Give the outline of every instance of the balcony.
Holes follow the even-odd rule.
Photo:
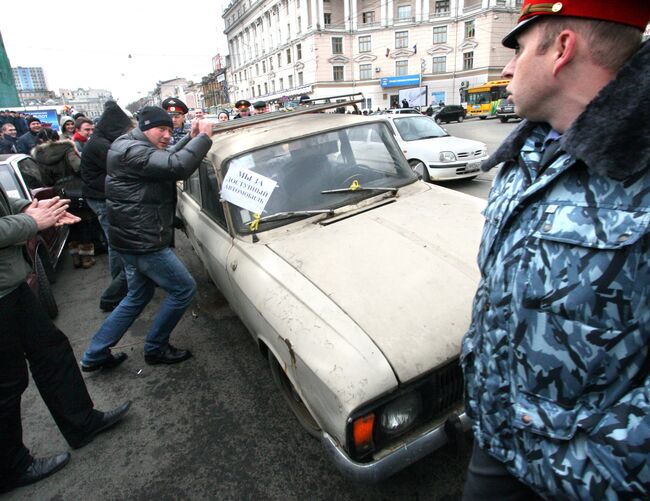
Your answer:
[[[415,17],[402,17],[400,18],[395,18],[394,20],[394,24],[411,24],[415,23]]]
[[[437,11],[431,14],[430,15],[430,19],[432,19],[444,17],[449,17],[451,13],[449,12],[451,11],[447,10],[445,11]]]

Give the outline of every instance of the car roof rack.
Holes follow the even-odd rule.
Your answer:
[[[284,109],[234,120],[214,124],[213,129],[213,133],[219,133],[247,126],[279,120],[294,116],[311,113],[318,113],[323,111],[342,107],[351,106],[359,113],[357,103],[363,102],[364,98],[362,93],[353,93],[305,100],[297,107]]]

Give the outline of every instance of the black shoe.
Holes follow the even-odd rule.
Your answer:
[[[99,424],[79,442],[75,444],[71,444],[74,450],[82,447],[93,441],[95,436],[117,424],[129,410],[132,401],[127,401],[127,402],[116,408],[110,411],[104,412]]]
[[[105,359],[101,361],[97,362],[89,363],[80,362],[82,372],[92,372],[104,368],[110,369],[115,367],[119,365],[123,362],[128,358],[128,354],[120,352],[115,355],[111,354]]]
[[[8,490],[18,487],[25,486],[39,481],[53,474],[63,468],[69,461],[71,456],[69,452],[67,452],[57,455],[44,458],[34,458],[30,466],[18,477],[14,483],[9,486]]]
[[[111,312],[119,305],[120,301],[116,302],[112,302],[101,300],[99,306],[102,311],[107,312]]]
[[[147,353],[144,356],[145,362],[150,365],[163,364],[172,364],[181,362],[192,357],[191,351],[187,350],[178,349],[168,344],[165,347],[153,352]]]

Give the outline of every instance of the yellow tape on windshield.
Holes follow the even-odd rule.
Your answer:
[[[355,191],[362,187],[361,186],[360,183],[356,180],[354,180],[351,184],[349,188],[351,191]]]
[[[254,220],[250,223],[249,224],[250,231],[254,232],[258,230],[259,226],[260,218],[260,214],[254,214]]]

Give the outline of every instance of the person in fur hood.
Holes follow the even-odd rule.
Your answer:
[[[642,33],[650,19],[650,3],[646,0],[566,0],[554,3],[524,0],[520,22],[502,43],[517,51],[503,71],[515,110],[524,120],[482,167],[485,171],[500,165],[484,213],[486,219],[478,259],[481,277],[474,300],[471,325],[463,341],[461,359],[465,384],[465,409],[473,424],[474,444],[463,499],[650,499],[650,120],[650,42],[642,43]]]
[[[61,140],[57,132],[48,128],[42,128],[37,135],[37,145],[31,150],[31,155],[39,165],[41,173],[42,182],[44,186],[54,186],[61,180],[66,177],[74,175],[79,172],[80,164],[80,157],[72,141],[66,140]]]

